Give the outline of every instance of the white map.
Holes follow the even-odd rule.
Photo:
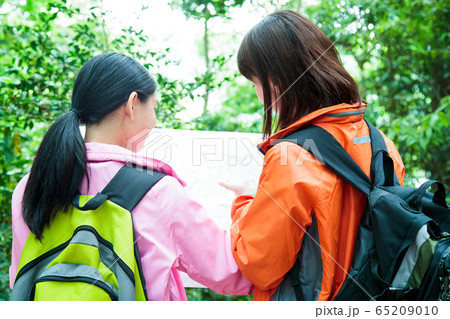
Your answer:
[[[161,129],[153,129],[145,142],[141,154],[161,160],[173,167],[180,178],[184,180],[187,184],[186,190],[191,198],[203,205],[213,220],[222,227],[230,229],[231,221],[230,213],[232,201],[235,197],[234,193],[220,186],[218,182],[237,181],[243,181],[248,180],[257,184],[262,168],[263,156],[257,149],[256,145],[263,140],[261,134],[230,132],[199,131]],[[185,273],[181,273],[185,287],[204,287],[189,278]]]

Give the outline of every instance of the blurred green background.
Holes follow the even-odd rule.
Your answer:
[[[132,56],[146,66],[157,79],[159,86],[158,127],[182,129],[257,132],[261,130],[262,106],[257,99],[252,87],[237,71],[235,53],[246,30],[237,31],[229,26],[243,26],[243,13],[252,14],[256,22],[276,9],[291,9],[303,14],[317,24],[336,45],[346,68],[358,82],[362,97],[368,104],[366,118],[376,125],[397,145],[406,167],[406,185],[416,185],[424,179],[436,179],[444,182],[449,193],[450,163],[449,33],[450,10],[448,1],[388,0],[379,1],[365,0],[280,1],[248,0],[186,0],[160,1],[176,15],[181,16],[179,28],[183,28],[183,23],[191,23],[194,40],[190,55],[197,59],[198,67],[185,71],[190,65],[183,63],[183,52],[174,50],[176,43],[160,41],[167,47],[152,47],[155,37],[163,32],[133,26],[134,19],[125,19],[131,24],[112,23],[111,17],[115,12],[109,1],[85,0],[76,1],[56,0],[0,0],[0,277],[0,300],[9,300],[9,270],[11,251],[11,196],[17,182],[29,171],[32,159],[47,128],[59,116],[69,110],[71,91],[77,73],[83,64],[94,55],[104,52],[115,51]],[[189,300],[250,300],[251,296],[238,297],[218,294],[208,289],[191,289],[187,290]],[[145,4],[153,1],[140,1],[142,13],[158,9]]]

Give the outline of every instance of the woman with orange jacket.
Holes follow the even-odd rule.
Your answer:
[[[343,147],[370,178],[371,147],[368,127],[363,118],[367,105],[361,101],[357,85],[341,64],[338,53],[329,39],[309,20],[292,11],[280,11],[269,15],[246,34],[238,53],[238,64],[240,72],[254,84],[258,98],[264,105],[263,133],[269,137],[259,146],[264,155],[264,165],[259,181],[257,190],[254,194],[243,184],[222,184],[227,188],[234,191],[238,197],[233,201],[231,235],[233,255],[244,276],[256,286],[254,300],[282,300],[287,298],[280,293],[280,287],[286,284],[286,275],[298,258],[300,262],[300,285],[305,300],[332,300],[337,294],[351,267],[358,226],[366,205],[366,196],[351,186],[298,145],[280,139],[310,124],[319,126],[329,132]],[[399,181],[403,185],[404,167],[395,145],[383,135],[388,151],[394,162],[394,168]],[[273,125],[272,110],[277,114],[275,133],[271,136]]]

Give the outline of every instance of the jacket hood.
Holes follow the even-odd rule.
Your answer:
[[[116,161],[126,163],[132,163],[140,166],[149,168],[173,177],[177,179],[183,187],[187,184],[178,176],[173,168],[168,164],[153,158],[148,157],[142,154],[132,152],[126,149],[116,145],[105,144],[101,143],[90,142],[85,144],[87,153],[87,160],[91,162]]]
[[[289,126],[271,135],[263,142],[258,145],[258,149],[265,154],[275,144],[274,142],[298,130],[302,127],[313,124],[318,125],[322,123],[347,123],[360,121],[364,116],[367,106],[365,102],[360,103],[350,104],[344,103],[320,109],[310,113],[300,119]]]

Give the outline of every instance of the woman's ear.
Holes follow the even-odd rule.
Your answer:
[[[135,109],[136,105],[139,101],[138,96],[136,92],[132,92],[129,97],[126,103],[125,104],[125,114],[126,114],[130,117],[130,121],[133,122],[134,122]]]

